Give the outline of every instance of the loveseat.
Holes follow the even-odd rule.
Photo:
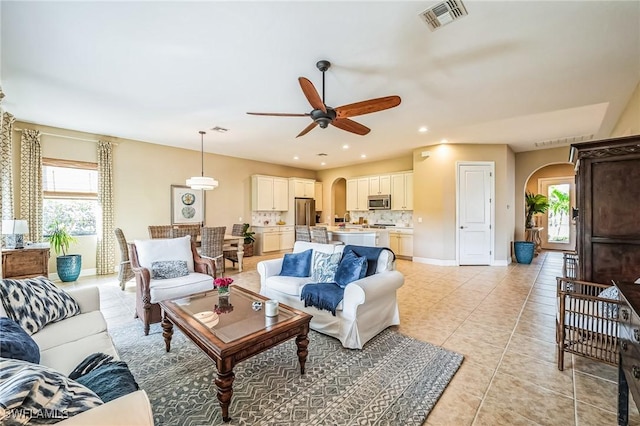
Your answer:
[[[40,364],[53,369],[67,376],[88,356],[98,352],[113,356],[115,360],[119,359],[117,352],[107,331],[107,325],[100,309],[99,291],[96,286],[65,290],[77,301],[80,308],[80,314],[49,324],[30,336],[40,349]],[[150,404],[145,390],[138,390],[56,423],[61,426],[82,425],[120,425],[124,426],[153,425],[153,418]],[[6,312],[0,302],[0,317],[7,317]]]
[[[345,348],[361,349],[365,343],[389,326],[400,324],[396,292],[404,283],[404,276],[395,269],[395,259],[391,250],[383,250],[378,259],[374,274],[354,281],[345,286],[343,300],[337,305],[335,317],[331,312],[311,306],[305,308],[305,302],[301,300],[302,288],[313,281],[311,277],[280,276],[283,266],[283,258],[262,261],[256,266],[260,276],[262,295],[313,315],[309,327],[321,333],[338,338]],[[300,253],[310,249],[324,253],[342,253],[346,246],[342,245],[325,244],[297,241],[294,245],[293,253]]]

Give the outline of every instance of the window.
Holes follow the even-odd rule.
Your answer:
[[[98,175],[96,163],[43,158],[43,234],[47,237],[55,220],[65,225],[72,235],[96,235],[97,197],[97,183]]]

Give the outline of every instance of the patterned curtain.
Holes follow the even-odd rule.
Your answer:
[[[98,206],[100,210],[97,233],[98,238],[97,245],[96,273],[98,275],[113,274],[115,267],[115,245],[114,222],[113,195],[113,148],[111,142],[98,141]]]
[[[21,181],[20,188],[21,192],[20,201],[20,218],[28,221],[29,231],[28,240],[34,242],[41,242],[43,231],[42,215],[43,201],[42,178],[42,159],[41,154],[40,131],[29,129],[22,130],[21,147]]]
[[[15,120],[14,116],[0,109],[1,121],[0,126],[0,219],[13,219],[13,198],[12,173],[12,140],[13,124]]]

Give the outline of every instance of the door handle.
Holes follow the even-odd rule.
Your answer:
[[[460,229],[464,229],[464,226],[460,226]]]

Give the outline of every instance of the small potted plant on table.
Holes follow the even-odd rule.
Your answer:
[[[255,232],[249,232],[250,225],[248,223],[244,223],[243,235],[244,237],[244,257],[249,257],[253,256],[254,252]]]

